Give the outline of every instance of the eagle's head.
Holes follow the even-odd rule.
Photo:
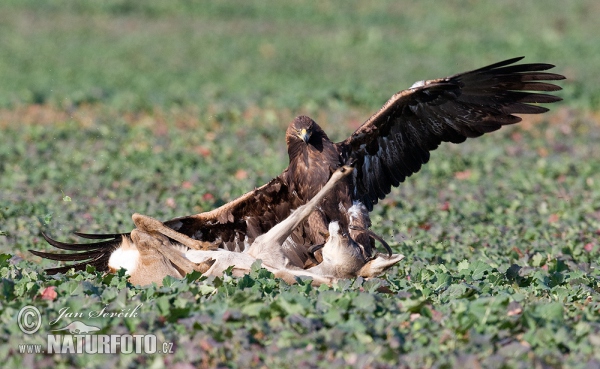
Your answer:
[[[289,186],[293,184],[291,191],[296,191],[301,199],[307,201],[312,198],[327,181],[333,171],[339,167],[340,163],[340,159],[338,151],[333,142],[331,142],[321,127],[310,118],[306,116],[299,116],[294,119],[287,128],[286,135],[287,150],[290,164],[288,168],[285,172],[285,179]]]
[[[290,124],[286,132],[286,137],[288,146],[302,142],[306,145],[312,145],[316,147],[322,147],[322,139],[328,139],[325,133],[317,123],[307,116],[297,116]]]

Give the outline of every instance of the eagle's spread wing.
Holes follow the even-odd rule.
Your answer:
[[[457,143],[465,141],[467,137],[478,137],[485,133],[497,130],[502,126],[519,122],[521,118],[512,114],[536,114],[546,112],[547,108],[531,104],[556,102],[562,99],[552,95],[538,93],[534,91],[558,91],[560,87],[543,81],[565,79],[561,75],[543,72],[555,66],[548,64],[530,64],[510,65],[524,58],[520,57],[500,62],[486,67],[445,78],[417,82],[410,88],[393,95],[380,110],[370,118],[346,140],[336,144],[343,157],[356,160],[353,178],[353,200],[361,200],[370,211],[375,203],[390,192],[392,186],[397,186],[429,160],[429,151],[436,149],[442,141]]]
[[[233,251],[241,251],[256,238],[290,215],[291,211],[302,205],[297,197],[289,191],[279,176],[264,185],[218,208],[208,212],[167,220],[164,224],[178,232],[199,240],[218,243],[220,247]],[[76,262],[70,265],[45,270],[50,274],[63,273],[72,268],[76,270],[85,270],[86,265],[92,265],[102,272],[108,270],[108,263],[111,254],[121,246],[124,237],[129,239],[130,233],[114,234],[89,234],[74,232],[77,236],[88,239],[103,240],[99,242],[75,244],[64,243],[54,240],[42,233],[47,242],[59,249],[79,252],[67,254],[57,254],[30,250],[34,255],[53,260]],[[295,252],[304,252],[300,249]]]

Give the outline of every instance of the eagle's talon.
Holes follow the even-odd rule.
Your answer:
[[[388,252],[388,256],[391,257],[393,253],[391,248],[387,242],[381,237],[370,230],[366,230],[369,236],[378,241],[382,244],[387,251]]]

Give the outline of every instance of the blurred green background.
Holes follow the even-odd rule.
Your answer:
[[[600,60],[599,24],[600,4],[595,0],[573,1],[376,1],[265,2],[261,1],[142,1],[116,0],[94,1],[52,0],[42,2],[31,0],[5,0],[0,6],[0,107],[8,108],[20,104],[49,103],[66,108],[83,103],[101,103],[125,111],[185,105],[204,106],[217,102],[240,106],[251,104],[297,109],[315,104],[321,108],[334,102],[377,108],[395,92],[409,86],[416,80],[445,76],[516,56],[527,56],[525,61],[554,63],[568,78],[563,95],[571,104],[596,109],[599,104],[600,74],[597,70]]]

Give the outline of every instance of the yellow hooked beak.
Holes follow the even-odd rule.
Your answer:
[[[312,133],[311,130],[303,129],[299,131],[298,136],[299,137],[306,143],[308,143]]]

